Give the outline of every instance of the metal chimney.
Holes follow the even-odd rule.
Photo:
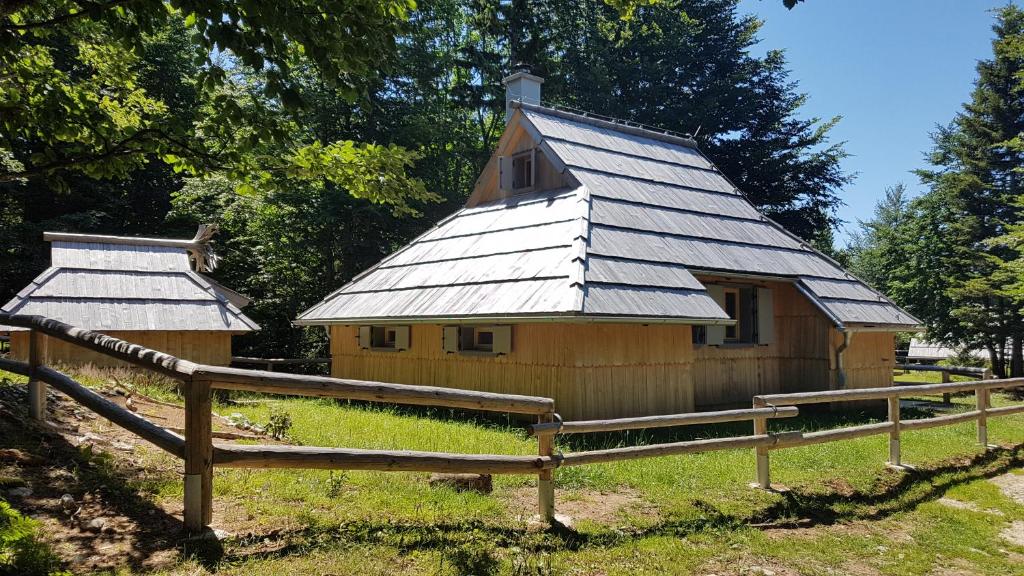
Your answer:
[[[541,101],[541,85],[544,81],[543,78],[530,74],[527,70],[521,69],[501,80],[506,88],[506,123],[510,119],[513,111],[512,103],[517,101],[529,104],[540,105]]]

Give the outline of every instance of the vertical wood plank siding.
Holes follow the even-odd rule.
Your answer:
[[[105,331],[104,334],[198,363],[216,365],[229,365],[231,360],[231,334],[226,332],[202,331]],[[124,363],[99,353],[88,350],[54,338],[46,337],[46,363],[62,363],[72,365],[92,364],[100,367],[129,366]],[[11,350],[13,358],[22,360],[27,358],[29,331],[13,331],[11,335]]]
[[[363,350],[358,347],[356,326],[332,326],[331,331],[332,375],[351,378],[554,397],[558,412],[565,418],[591,418],[693,411],[694,407],[691,334],[689,326],[674,325],[578,324],[516,324],[513,334],[512,354],[497,357],[445,354],[441,348],[442,326],[419,324],[412,326],[410,350],[400,352]]]

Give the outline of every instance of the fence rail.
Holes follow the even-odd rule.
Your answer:
[[[41,421],[45,416],[45,385],[50,385],[105,418],[184,460],[185,478],[184,519],[187,530],[200,531],[212,521],[213,467],[351,469],[389,471],[457,472],[538,475],[538,514],[546,522],[555,520],[554,475],[557,468],[652,457],[752,448],[755,452],[758,486],[770,488],[768,451],[889,433],[889,462],[900,465],[900,432],[977,420],[979,441],[987,447],[987,418],[1024,412],[1024,405],[990,408],[989,395],[993,389],[1024,386],[1024,378],[853,390],[840,390],[754,396],[752,408],[711,412],[563,422],[555,412],[555,401],[548,398],[278,373],[196,364],[114,338],[44,318],[0,313],[0,323],[31,329],[29,362],[0,359],[0,369],[29,376],[29,415]],[[212,442],[211,389],[222,389],[493,411],[534,416],[538,421],[527,429],[538,440],[537,456],[352,449],[348,448],[218,444]],[[66,375],[43,365],[43,335],[57,338],[183,381],[185,404],[185,437],[151,422],[93,392]],[[751,421],[752,435],[619,447],[562,454],[555,451],[555,437],[561,435]],[[769,432],[769,420],[797,416],[801,404],[886,399],[888,421],[813,432]],[[900,420],[899,399],[904,396],[974,391],[977,397],[977,410],[923,419]]]
[[[801,438],[784,439],[769,448],[774,450],[882,434],[890,434],[888,463],[893,466],[901,466],[901,432],[953,425],[965,422],[977,421],[977,442],[988,449],[987,421],[989,417],[1024,413],[1024,405],[991,408],[990,395],[993,390],[1024,387],[1024,377],[998,380],[979,380],[968,382],[928,384],[905,387],[891,387],[761,395],[753,397],[753,408],[764,408],[776,404],[799,405],[805,404],[871,400],[887,400],[887,421],[883,422],[816,432],[804,433]],[[900,401],[903,397],[927,394],[947,394],[974,391],[976,399],[976,410],[928,418],[905,420],[901,418]],[[770,488],[770,481],[768,447],[757,447],[755,451],[757,466],[757,484],[763,488]],[[766,422],[755,422],[755,429],[767,429]]]

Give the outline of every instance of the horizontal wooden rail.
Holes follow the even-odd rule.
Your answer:
[[[166,451],[180,458],[184,457],[185,438],[165,429],[107,399],[83,386],[68,376],[48,367],[39,367],[32,371],[28,363],[4,359],[0,359],[0,369],[32,377],[47,383],[89,409],[113,423],[146,440]]]
[[[600,450],[578,452],[562,455],[561,466],[575,466],[625,460],[723,450],[740,449],[774,445],[781,440],[800,436],[801,432],[785,432],[775,435],[768,434],[736,437],[707,439],[640,446],[624,447]]]
[[[552,457],[496,455],[492,454],[460,454],[435,452],[367,450],[340,448],[304,447],[269,445],[242,445],[214,444],[213,458],[215,466],[247,468],[287,468],[397,471],[502,474],[536,474],[542,470],[558,467],[558,460]]]
[[[265,358],[249,357],[231,356],[232,363],[256,364],[273,365],[290,365],[313,364],[323,364],[331,362],[331,358]]]
[[[984,377],[989,371],[985,368],[958,366],[951,366],[929,365],[905,363],[899,363],[895,365],[897,369],[913,371],[947,372],[947,373],[957,375],[979,377]]]
[[[770,405],[788,405],[878,399],[938,393],[952,393],[982,389],[989,390],[1024,386],[1024,378],[1011,378],[1009,379],[933,384],[904,388],[894,387],[836,390],[827,391],[761,395],[753,397],[755,401]]]
[[[541,414],[553,412],[555,402],[549,398],[494,393],[426,386],[420,386],[342,379],[323,376],[313,376],[210,366],[203,365],[194,370],[193,378],[208,380],[212,388],[290,395],[343,398],[347,399],[404,404],[448,407],[525,414]]]
[[[1024,404],[1019,405],[992,408],[988,408],[986,411],[989,416],[1000,416],[1011,415],[1020,413],[1024,413]]]
[[[56,320],[34,315],[15,315],[0,312],[0,324],[36,330],[48,336],[69,342],[75,345],[92,350],[123,361],[146,368],[177,379],[187,381],[198,364],[96,332],[75,327]]]
[[[799,436],[790,436],[783,438],[773,446],[768,447],[772,449],[789,448],[844,440],[887,433],[893,430],[894,426],[892,422],[877,423],[804,433]]]
[[[976,421],[982,413],[979,409],[965,412],[921,419],[901,420],[900,425],[901,430],[919,430],[971,421]],[[992,410],[988,410],[989,416]]]
[[[694,413],[583,421],[556,422],[533,425],[529,427],[532,434],[538,434],[551,430],[561,434],[571,434],[680,426],[745,421],[755,417],[776,418],[796,417],[799,413],[798,408],[790,406],[751,409],[741,409]]]

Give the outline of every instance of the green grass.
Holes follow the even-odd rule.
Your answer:
[[[918,467],[917,473],[886,470],[886,435],[771,452],[772,480],[793,489],[784,495],[750,489],[754,474],[753,451],[743,450],[629,461],[557,470],[557,500],[563,510],[578,500],[627,491],[653,513],[616,513],[602,522],[578,519],[575,531],[534,534],[525,530],[523,519],[533,514],[533,476],[495,477],[495,494],[482,495],[429,487],[426,474],[349,471],[217,469],[214,481],[219,518],[254,534],[231,542],[216,568],[218,574],[320,574],[325,566],[346,567],[339,573],[390,574],[459,574],[471,570],[515,574],[735,573],[752,565],[793,569],[808,575],[848,573],[852,563],[885,574],[927,574],[942,567],[963,565],[980,574],[1019,574],[1022,549],[1001,541],[998,534],[1012,518],[1024,518],[1024,508],[1003,495],[986,477],[1020,467],[1024,457],[1022,449],[983,453],[976,444],[973,423],[904,433],[903,460]],[[397,409],[328,400],[249,396],[236,397],[247,403],[214,405],[219,414],[241,413],[254,422],[267,423],[273,410],[284,411],[293,419],[289,439],[305,445],[482,453],[536,454],[536,443],[511,421],[444,410]],[[558,447],[563,452],[750,433],[749,423],[559,438]],[[772,429],[824,429],[885,419],[882,411],[833,412],[802,409],[801,417],[772,422]],[[990,419],[989,441],[1014,446],[1024,445],[1024,415]],[[156,501],[180,503],[181,482],[166,474],[145,486]],[[165,383],[137,381],[131,385],[161,399],[177,398]],[[955,509],[935,501],[943,496],[973,503],[979,511]],[[765,523],[784,526],[811,523],[813,529],[765,531],[751,526]],[[954,396],[952,411],[973,409],[973,396]],[[171,572],[185,574],[201,569],[196,560],[184,560]],[[274,551],[254,551],[265,534],[274,532]],[[931,416],[932,410],[904,410],[904,419]],[[86,384],[105,384],[103,376],[87,375]],[[996,393],[993,405],[1006,405],[1010,399]]]

